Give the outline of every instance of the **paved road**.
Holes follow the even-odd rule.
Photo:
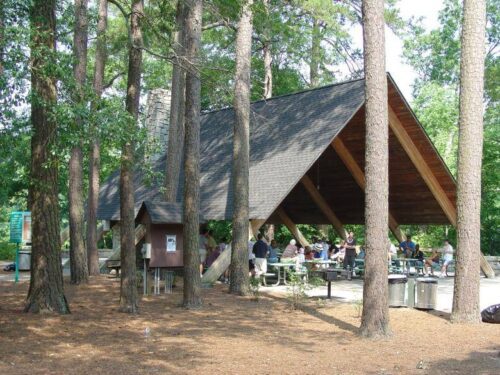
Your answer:
[[[353,280],[344,280],[332,283],[332,298],[342,302],[350,303],[362,300],[363,288],[363,281],[358,278]],[[480,284],[480,306],[481,310],[491,305],[500,303],[500,276],[493,279],[489,279],[482,277]],[[453,294],[454,278],[450,277],[442,279],[438,279],[437,303],[436,310],[447,312],[451,312]],[[326,286],[323,286],[307,291],[308,296],[326,296],[327,292]],[[278,287],[265,287],[261,290],[265,291],[268,290],[274,292],[287,293],[287,286],[280,286]]]

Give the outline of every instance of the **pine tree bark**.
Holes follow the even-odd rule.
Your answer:
[[[371,337],[385,336],[389,334],[387,252],[389,247],[388,234],[388,118],[387,81],[385,69],[384,5],[384,0],[364,0],[363,5],[363,22],[365,85],[366,133],[365,170],[366,181],[365,200],[365,238],[366,242],[365,275],[363,293],[363,309],[360,333],[364,336]]]
[[[249,222],[249,152],[250,96],[251,53],[252,33],[252,8],[253,0],[248,0],[242,4],[242,11],[238,26],[236,41],[236,61],[234,107],[235,117],[233,144],[233,166],[232,170],[233,182],[233,197],[232,246],[230,281],[230,293],[246,296],[249,292],[248,244]]]
[[[69,164],[69,214],[70,236],[70,261],[71,283],[75,284],[88,283],[88,277],[87,254],[84,239],[84,213],[83,190],[83,155],[79,132],[83,125],[82,118],[76,114],[75,121],[78,142],[72,149]],[[86,80],[87,56],[88,22],[87,18],[88,0],[74,0],[75,18],[73,49],[74,64],[73,71],[75,82],[75,91],[74,96],[77,107],[84,106],[84,88]]]
[[[311,42],[310,73],[310,87],[313,88],[318,86],[319,82],[319,68],[321,49],[320,42],[321,44],[321,37],[320,24],[318,19],[314,18],[313,17],[312,36]]]
[[[98,124],[94,123],[91,126],[91,143],[89,157],[89,179],[87,211],[87,246],[88,266],[89,274],[93,276],[100,274],[99,263],[97,228],[97,212],[100,182],[100,141]],[[99,110],[99,102],[101,98],[103,90],[104,73],[106,61],[106,37],[108,4],[107,0],[100,0],[99,4],[96,46],[93,83],[94,97],[91,105],[91,109],[94,113]]]
[[[175,202],[178,190],[178,184],[182,159],[184,140],[184,123],[185,101],[185,72],[183,68],[185,64],[183,60],[185,39],[184,34],[186,11],[183,0],[179,0],[177,5],[176,24],[176,30],[174,34],[174,52],[175,56],[172,73],[171,107],[170,112],[169,131],[165,185],[165,200],[168,202]]]
[[[199,59],[200,53],[202,18],[203,4],[202,0],[186,0],[187,11],[185,28],[186,32],[186,52],[187,62],[186,79],[185,130],[184,161],[184,191],[183,216],[184,224],[183,228],[184,250],[183,254],[184,272],[183,306],[187,308],[198,308],[202,305],[201,292],[201,279],[199,269],[200,260],[199,251],[200,178],[200,122],[201,100],[200,64]]]
[[[55,0],[35,0],[31,3],[30,12],[30,25],[31,29],[30,44],[31,55],[30,59],[31,73],[31,118],[32,128],[31,151],[31,179],[30,190],[32,198],[32,244],[30,285],[24,311],[36,313],[51,311],[63,314],[71,312],[64,294],[60,251],[61,247],[59,234],[60,228],[58,193],[58,154],[55,150],[57,133],[57,125],[52,114],[57,98],[55,77],[48,75],[50,65],[54,63],[52,59],[55,52],[55,32],[56,28],[55,7]]]
[[[273,82],[272,65],[271,40],[271,36],[270,25],[268,24],[265,29],[264,36],[263,52],[264,72],[264,98],[266,99],[272,97]],[[264,5],[266,14],[268,17],[269,13],[270,0],[263,0]]]
[[[138,297],[136,275],[135,221],[134,202],[134,185],[133,181],[134,163],[134,136],[137,124],[141,86],[142,52],[143,41],[140,20],[143,15],[143,0],[132,0],[130,22],[131,43],[129,47],[128,77],[127,82],[126,109],[132,119],[130,132],[131,136],[122,147],[120,182],[120,226],[121,268],[120,311],[128,313],[138,313]]]
[[[486,5],[484,0],[464,0],[464,10],[461,41],[460,104],[457,187],[457,244],[456,267],[452,313],[451,321],[461,323],[477,323],[481,321],[479,303],[480,275],[480,218],[481,196],[481,177],[483,138],[483,100],[486,12]]]

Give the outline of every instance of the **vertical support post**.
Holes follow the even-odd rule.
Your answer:
[[[16,284],[19,280],[19,242],[17,242],[16,244],[16,248],[15,265],[15,282]]]

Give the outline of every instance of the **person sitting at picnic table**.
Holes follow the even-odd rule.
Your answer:
[[[439,254],[438,250],[434,249],[430,257],[426,259],[425,258],[424,269],[424,274],[427,275],[428,273],[426,269],[429,268],[432,275],[434,275],[434,272],[433,267],[435,266],[439,267],[440,254]]]
[[[339,262],[343,262],[345,255],[345,241],[342,241],[339,247],[338,246],[338,251],[334,252],[334,253],[331,257],[330,256],[331,260],[336,260]]]
[[[305,258],[305,249],[301,247],[299,250],[299,252],[297,256],[298,260],[298,261],[300,264],[304,263],[306,259]]]
[[[297,248],[295,239],[292,239],[287,246],[284,251],[281,258],[284,259],[288,258],[292,258],[296,257],[298,249]]]
[[[345,246],[345,255],[344,259],[343,268],[346,269],[349,267],[351,270],[354,268],[356,255],[356,239],[354,238],[354,234],[351,230],[348,235]]]
[[[424,254],[420,249],[420,248],[419,244],[416,244],[415,249],[415,251],[413,255],[413,258],[416,259],[415,267],[418,268],[423,268],[424,260]]]
[[[314,254],[310,246],[306,246],[305,248],[305,252],[304,257],[305,255],[305,260],[313,260],[314,258]]]
[[[257,237],[258,238],[257,242],[253,246],[252,252],[255,256],[254,260],[255,266],[255,276],[259,277],[267,272],[267,261],[268,247],[267,243],[263,240],[263,236],[260,232]]]
[[[415,243],[411,241],[411,236],[407,236],[407,238],[405,241],[401,242],[399,246],[405,258],[412,258],[415,250]]]
[[[276,240],[272,239],[270,244],[269,247],[268,259],[270,263],[277,263],[278,261],[278,254],[279,248],[277,243]]]
[[[317,259],[322,259],[322,255],[323,247],[319,244],[315,244],[314,246],[313,244],[314,258]]]
[[[357,254],[356,259],[364,259],[365,257],[366,252],[365,251],[364,247],[361,247],[360,250],[359,254]]]
[[[441,273],[439,277],[443,279],[446,275],[447,268],[449,264],[453,261],[453,256],[454,250],[450,243],[448,239],[444,239],[444,245],[441,251],[443,255],[443,264],[441,268]]]

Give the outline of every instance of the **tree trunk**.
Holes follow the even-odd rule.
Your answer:
[[[239,22],[236,40],[236,63],[234,105],[235,117],[233,145],[233,167],[232,171],[233,181],[233,208],[234,206],[232,225],[232,250],[230,281],[230,292],[234,294],[245,295],[249,293],[248,243],[249,223],[249,133],[250,111],[250,85],[252,30],[252,8],[253,0],[247,0],[242,6],[242,13]]]
[[[179,0],[177,5],[176,24],[176,30],[174,34],[174,52],[175,56],[172,73],[171,98],[168,145],[167,150],[167,161],[165,181],[165,200],[168,202],[175,202],[177,194],[184,141],[184,122],[185,100],[185,72],[182,66],[184,64],[183,60],[185,39],[184,34],[186,11],[183,0]]]
[[[99,257],[97,244],[98,240],[97,235],[97,212],[100,181],[100,140],[97,122],[91,125],[91,142],[89,158],[89,178],[87,218],[87,245],[88,267],[90,275],[97,275],[100,273],[99,264]],[[95,112],[99,110],[99,102],[101,98],[103,90],[104,72],[106,61],[106,40],[107,18],[107,10],[108,4],[107,0],[100,0],[99,5],[99,9],[95,58],[94,73],[93,81],[94,97],[90,108]]]
[[[364,48],[365,83],[366,135],[365,168],[366,183],[365,196],[365,234],[366,244],[365,275],[363,293],[363,309],[361,327],[361,335],[369,337],[386,336],[389,332],[387,261],[387,252],[389,248],[388,233],[388,127],[387,80],[385,70],[384,4],[384,0],[364,0],[363,5],[363,26]]]
[[[83,190],[83,154],[80,140],[72,149],[69,164],[69,213],[70,235],[70,260],[71,284],[79,284],[88,282],[88,272],[86,248],[84,241],[84,213]],[[74,0],[75,18],[73,48],[74,66],[73,71],[75,82],[75,91],[74,95],[76,107],[82,109],[85,105],[84,93],[86,78],[88,26],[87,16],[88,0]],[[82,118],[77,114],[75,117],[77,139],[80,139],[79,132],[83,125]]]
[[[133,172],[134,174],[134,136],[136,131],[139,108],[139,103],[141,87],[142,48],[143,44],[140,19],[143,15],[143,0],[132,0],[132,12],[130,18],[131,44],[129,48],[128,76],[127,85],[126,109],[133,119],[129,133],[130,137],[124,144],[122,148],[120,182],[120,219],[121,273],[120,306],[120,312],[138,313],[138,299],[136,275],[135,221]]]
[[[183,229],[184,247],[183,259],[184,263],[184,275],[183,306],[187,308],[198,308],[202,305],[201,292],[201,279],[199,269],[200,260],[199,251],[199,223],[200,205],[199,201],[200,179],[200,126],[201,92],[199,51],[201,42],[201,32],[203,4],[202,0],[186,0],[187,9],[186,22],[186,51],[187,61],[186,84],[185,125],[184,166],[184,204],[183,215],[184,225]]]
[[[264,69],[264,98],[266,99],[272,97],[272,87],[273,83],[272,66],[271,41],[271,36],[270,25],[266,24],[264,35],[263,55]],[[263,0],[266,16],[269,16],[269,12],[270,0]],[[268,23],[271,21],[267,21]]]
[[[315,18],[313,18],[312,36],[311,43],[310,71],[310,87],[314,88],[318,86],[319,82],[319,67],[321,56],[321,46],[320,48],[321,39],[320,22]]]
[[[5,15],[4,8],[4,0],[0,0],[0,82],[3,86],[4,85],[3,81],[4,79],[3,75],[4,69],[3,67],[4,63],[4,52],[5,48],[4,43],[5,43],[4,30],[4,19]]]
[[[486,9],[485,0],[464,0],[464,11],[461,41],[460,104],[459,134],[457,209],[457,245],[456,268],[453,303],[453,308],[451,318],[452,322],[464,322],[473,323],[480,322],[479,296],[480,282],[480,218],[481,196],[481,175],[483,140],[483,98],[485,43]]]
[[[69,307],[63,291],[63,281],[60,252],[61,248],[59,233],[60,220],[59,215],[58,188],[58,154],[55,149],[56,143],[57,126],[52,112],[56,103],[56,78],[45,73],[52,71],[47,67],[53,64],[52,55],[48,51],[55,52],[55,0],[34,0],[30,8],[30,19],[31,31],[30,44],[31,56],[30,60],[31,72],[31,116],[32,128],[31,151],[31,183],[30,188],[32,199],[32,239],[31,272],[30,285],[24,312],[39,312],[52,311],[63,314],[69,313]]]

